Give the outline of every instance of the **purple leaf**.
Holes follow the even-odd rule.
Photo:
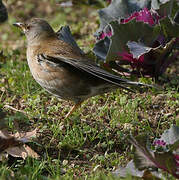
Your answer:
[[[132,41],[137,41],[141,38],[144,44],[148,45],[151,43],[151,39],[153,39],[157,38],[157,36],[152,27],[149,26],[149,25],[142,22],[136,22],[135,18],[128,23],[124,24],[120,24],[117,22],[111,22],[110,25],[113,32],[113,34],[110,39],[111,39],[111,45],[108,52],[106,59],[107,63],[109,61],[115,60],[118,53],[126,51],[128,51],[127,43],[129,40]],[[150,33],[150,37],[149,35]]]
[[[153,144],[156,147],[161,147],[160,151],[156,150],[158,149],[152,151],[149,147],[149,142],[148,144],[147,136],[140,135],[135,138],[131,136],[128,141],[133,144],[135,148],[134,160],[134,164],[137,169],[139,170],[143,170],[154,167],[161,169],[173,175],[174,177],[179,178],[179,127],[173,125],[170,129],[165,131],[162,135],[160,139],[155,140]],[[165,147],[168,146],[168,148]]]
[[[165,141],[167,145],[171,145],[171,149],[174,150],[178,149],[179,147],[179,127],[178,127],[174,125],[172,126],[171,127],[171,128],[165,131],[164,132],[161,137],[160,140]]]
[[[127,165],[126,167],[119,167],[119,169],[118,169],[114,172],[112,173],[116,176],[122,177],[123,178],[127,178],[128,176],[132,176],[133,178],[142,179],[152,179],[159,180],[164,179],[164,177],[160,172],[156,171],[143,170],[141,171],[136,168],[132,159]]]
[[[179,29],[179,26],[170,22],[169,18],[165,18],[160,21],[160,24],[154,27],[150,27],[149,25],[142,22],[138,22],[134,19],[129,22],[125,24],[120,24],[117,22],[110,22],[110,26],[113,35],[110,38],[110,42],[104,47],[109,47],[107,52],[106,59],[103,52],[103,59],[105,59],[107,63],[111,61],[125,61],[129,63],[134,71],[134,68],[138,74],[149,75],[156,78],[163,73],[164,73],[169,64],[173,62],[176,56],[170,56],[172,49],[174,49],[176,44],[178,43],[178,38],[171,39],[171,37],[175,37],[178,33]],[[95,48],[99,50],[94,53],[96,54],[100,54],[100,49],[95,44]],[[171,40],[166,43],[167,38]],[[103,41],[100,42],[101,46],[104,41]],[[170,28],[166,29],[169,25]],[[130,49],[130,54],[129,52]]]
[[[123,1],[119,0],[113,0],[108,7],[101,9],[98,12],[100,19],[100,27],[95,34],[97,36],[99,36],[105,27],[112,21],[118,20],[122,18],[123,19],[128,17],[134,12],[136,12],[144,8],[145,7],[149,8],[151,7],[151,3],[150,0],[127,0]]]
[[[153,25],[158,24],[159,17],[156,12],[150,13],[152,12],[147,9],[147,8],[143,8],[145,9],[138,11],[140,12],[135,12],[130,16],[128,18],[122,19],[120,21],[121,24],[125,24],[134,19],[137,21],[135,22],[143,22],[148,24],[152,26]],[[111,29],[110,26],[106,26],[97,37],[99,40],[104,39],[107,35],[107,37],[111,37],[113,34]]]
[[[131,137],[129,138],[129,142],[131,143],[135,146],[134,163],[136,168],[140,170],[148,169],[149,167],[152,168],[152,167],[155,168],[155,167],[163,170],[169,173],[178,178],[179,178],[179,175],[176,173],[178,168],[176,160],[174,155],[171,151],[167,152],[163,152],[157,153],[159,152],[153,152],[149,149],[147,145],[147,141],[146,136],[139,136],[135,138]]]
[[[143,71],[147,73],[147,72],[151,75],[156,76],[160,75],[165,72],[166,69],[171,62],[175,59],[177,54],[174,56],[169,56],[175,43],[176,43],[176,39],[174,38],[168,43],[164,47],[161,45],[156,48],[152,48],[145,46],[140,43],[132,42],[128,42],[128,46],[132,55],[128,56],[131,59],[127,58],[122,53],[123,57],[122,55],[123,60],[126,60],[131,61],[131,65],[133,69],[136,68],[141,70],[141,72]],[[117,54],[121,55],[120,53]],[[143,55],[144,53],[145,55],[145,56]]]
[[[135,167],[139,169],[140,170],[142,170],[146,168],[153,167],[153,168],[158,166],[156,160],[155,162],[154,154],[150,149],[146,147],[147,140],[147,136],[141,136],[135,137],[138,139],[136,139],[131,136],[128,140],[129,140],[130,143],[134,145],[135,149],[134,161]]]
[[[96,38],[99,40],[101,40],[105,38],[106,37],[111,37],[113,34],[112,30],[110,26],[106,26],[99,36]]]
[[[135,41],[128,41],[127,45],[130,50],[130,52],[133,56],[133,58],[135,58],[139,59],[141,55],[142,56],[144,54],[148,53],[152,48],[148,47],[141,43],[133,42]]]
[[[142,10],[138,12],[134,12],[132,15],[125,19],[122,19],[121,22],[123,24],[127,23],[135,18],[137,22],[143,22],[148,24],[152,26],[159,23],[158,22],[158,21],[160,17],[158,16],[156,12],[150,11],[146,8],[142,9]]]
[[[167,16],[171,18],[173,20],[174,18],[175,13],[176,15],[176,11],[178,11],[178,0],[160,0],[160,2],[157,1],[159,0],[152,0],[152,10],[153,8],[156,12],[157,10],[158,15],[161,17],[167,17]]]
[[[144,174],[144,170],[142,171],[138,170],[135,166],[133,160],[131,160],[127,165],[127,166],[123,168],[121,167],[112,174],[115,174],[116,176],[120,175],[119,176],[124,178],[128,175],[135,176],[133,177],[138,177],[142,178]]]
[[[94,53],[100,58],[99,54],[103,54],[102,58],[107,63],[114,61],[118,64],[126,63],[131,65],[132,70],[131,72],[137,75],[148,75],[157,78],[164,73],[169,65],[175,60],[178,53],[172,56],[173,49],[177,49],[179,47],[178,39],[174,40],[171,38],[178,37],[179,27],[174,20],[174,15],[176,20],[178,10],[175,10],[178,8],[177,1],[161,0],[143,1],[143,5],[141,1],[126,1],[127,5],[122,1],[118,0],[114,0],[108,7],[99,11],[100,16],[101,20],[101,24],[98,33],[98,39],[102,39],[107,37],[111,40],[106,43],[106,41],[101,41],[96,43]],[[132,9],[131,3],[135,4],[136,10]],[[99,43],[101,47],[105,47],[105,51],[98,47]],[[149,10],[148,9],[152,6],[153,9]],[[168,15],[171,18],[167,18]],[[102,45],[103,42],[106,45]],[[106,47],[109,48],[107,51]],[[141,11],[141,6],[143,8]]]

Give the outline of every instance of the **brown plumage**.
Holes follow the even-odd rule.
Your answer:
[[[106,71],[102,69],[98,66],[91,60],[86,57],[80,50],[65,42],[59,39],[56,34],[48,23],[44,20],[36,18],[37,19],[33,19],[28,23],[15,23],[14,25],[18,26],[23,30],[27,38],[27,60],[32,74],[35,80],[45,89],[49,92],[62,99],[67,100],[72,100],[75,104],[66,117],[67,117],[85,100],[90,97],[110,91],[120,87],[129,90],[128,85],[143,85],[142,83],[134,82],[121,78]]]

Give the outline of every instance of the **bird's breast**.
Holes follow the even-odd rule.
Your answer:
[[[27,50],[27,59],[30,70],[34,78],[40,85],[46,89],[58,87],[59,89],[62,85],[63,87],[63,75],[64,71],[62,68],[52,67],[45,62],[39,62],[37,56],[31,50]]]

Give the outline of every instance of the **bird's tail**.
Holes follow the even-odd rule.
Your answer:
[[[110,75],[107,71],[105,74],[100,74],[99,78],[100,77],[101,79],[105,79],[104,80],[116,85],[123,88],[131,87],[135,86],[133,87],[149,87],[151,88],[156,86],[152,85],[151,85],[139,82],[133,81],[131,81],[127,79],[122,78],[116,75],[114,75],[110,73]]]

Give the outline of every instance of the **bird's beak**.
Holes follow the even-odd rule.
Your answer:
[[[13,25],[20,28],[25,32],[26,26],[24,23],[18,22],[17,23],[13,23]]]

